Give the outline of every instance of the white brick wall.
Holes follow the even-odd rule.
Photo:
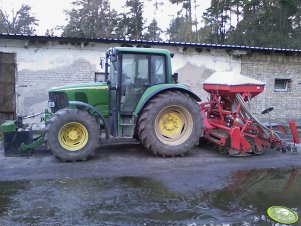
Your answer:
[[[301,84],[299,84],[301,81],[301,56],[288,56],[282,53],[272,54],[254,54],[251,56],[245,56],[242,61],[242,72],[248,76],[266,82],[265,91],[252,101],[252,110],[261,117],[268,118],[259,114],[268,107],[274,107],[274,109],[271,113],[271,118],[276,119],[280,119],[301,118]],[[287,92],[280,92],[274,91],[275,78],[283,78],[291,80],[291,86]]]
[[[47,108],[48,91],[51,87],[56,86],[73,83],[86,82],[94,81],[95,72],[100,72],[99,59],[110,46],[108,45],[93,45],[91,44],[85,47],[78,45],[66,44],[62,45],[58,43],[50,42],[41,44],[37,43],[26,42],[21,40],[3,40],[5,41],[0,43],[0,52],[11,52],[16,53],[17,68],[16,79],[16,110],[18,115],[26,115],[35,112],[40,112]]]
[[[287,56],[281,53],[267,54],[255,53],[241,57],[233,56],[235,51],[228,51],[220,49],[190,48],[163,46],[153,46],[157,48],[165,48],[176,54],[172,61],[173,65],[173,72],[179,72],[179,81],[190,85],[195,92],[206,102],[208,95],[202,88],[202,82],[215,71],[234,71],[241,72],[245,75],[262,81],[267,83],[266,90],[252,101],[252,109],[257,115],[267,107],[274,106],[276,110],[272,113],[272,117],[285,118],[291,117],[296,118],[301,118],[301,93],[300,89],[301,77],[301,58],[296,56]],[[22,115],[43,111],[47,107],[48,91],[51,87],[72,83],[87,82],[94,81],[95,72],[102,72],[99,64],[99,60],[104,54],[108,48],[119,45],[113,44],[89,43],[86,45],[67,43],[62,43],[51,41],[41,43],[21,40],[1,39],[0,46],[0,52],[16,53],[17,68],[16,73],[16,108],[17,114]],[[284,93],[274,92],[274,78],[288,77],[292,79],[292,88],[290,92]]]

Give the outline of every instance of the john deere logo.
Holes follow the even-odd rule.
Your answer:
[[[284,224],[293,224],[297,222],[298,220],[298,216],[296,212],[288,208],[280,206],[273,206],[269,208],[268,207],[267,213],[270,218],[275,221]]]

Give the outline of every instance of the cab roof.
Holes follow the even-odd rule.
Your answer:
[[[120,52],[133,53],[137,53],[154,54],[161,54],[171,56],[171,52],[165,49],[153,48],[144,48],[128,47],[115,47],[116,50]]]

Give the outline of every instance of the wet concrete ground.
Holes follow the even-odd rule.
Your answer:
[[[167,158],[155,157],[138,145],[114,146],[100,149],[95,157],[87,162],[63,163],[59,161],[43,148],[34,152],[34,156],[24,157],[4,157],[3,148],[0,143],[0,225],[210,225],[275,225],[266,217],[265,210],[272,205],[283,205],[295,209],[301,216],[301,151],[284,153],[269,150],[264,155],[239,158],[228,157],[219,153],[210,146],[195,147],[187,156],[179,158]]]

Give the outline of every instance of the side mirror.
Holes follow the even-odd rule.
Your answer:
[[[175,83],[178,83],[178,73],[174,73],[172,76],[173,79]]]
[[[111,62],[116,62],[118,60],[117,57],[118,56],[117,53],[112,53],[111,58]]]
[[[100,64],[102,70],[105,66],[105,58],[103,57],[100,58]]]

